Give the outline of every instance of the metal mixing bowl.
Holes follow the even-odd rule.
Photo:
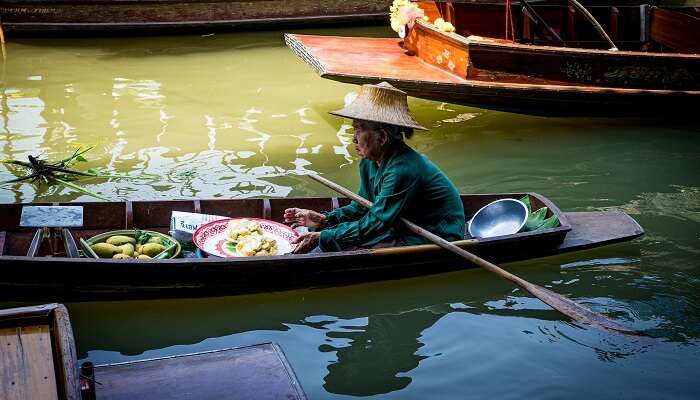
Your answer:
[[[478,210],[469,222],[468,229],[470,236],[477,238],[486,238],[517,233],[522,228],[526,221],[528,216],[528,211],[527,207],[523,202],[513,199],[501,199],[490,203]]]

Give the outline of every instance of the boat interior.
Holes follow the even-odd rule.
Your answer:
[[[565,0],[528,1],[516,0],[510,1],[437,0],[417,2],[431,22],[438,18],[451,22],[456,29],[455,33],[464,37],[475,36],[498,39],[516,43],[578,48],[609,49],[608,43],[581,11]],[[679,53],[700,53],[700,7],[687,7],[663,8],[646,4],[634,4],[630,2],[613,2],[619,5],[600,2],[583,2],[586,9],[600,25],[620,50]],[[510,4],[510,13],[505,12]]]
[[[628,88],[673,91],[694,91],[700,88],[700,55],[692,54],[700,51],[700,18],[693,15],[698,9],[667,10],[647,5],[614,6],[593,6],[587,7],[609,34],[612,43],[604,41],[591,22],[585,19],[574,7],[564,4],[531,4],[527,1],[527,7],[510,6],[520,11],[506,15],[504,4],[486,4],[446,1],[418,2],[429,21],[418,19],[408,31],[402,44],[403,54],[391,49],[391,44],[384,43],[384,53],[403,66],[412,62],[406,54],[415,56],[428,65],[420,66],[424,71],[435,67],[455,77],[453,84],[467,81],[493,83],[501,85],[532,85],[560,90],[565,87],[594,88]],[[437,17],[452,22],[456,32],[446,32],[434,24]],[[436,73],[430,73],[431,81],[451,84],[450,78]]]
[[[350,203],[347,198],[282,198],[278,199],[198,200],[105,202],[90,202],[52,203],[44,205],[61,205],[80,206],[84,209],[82,226],[75,228],[21,227],[20,223],[23,207],[31,204],[0,204],[0,215],[4,216],[0,221],[0,256],[57,257],[80,257],[75,243],[82,238],[86,239],[107,231],[138,228],[167,233],[170,228],[170,224],[172,211],[180,211],[216,215],[224,217],[238,217],[261,218],[282,222],[284,210],[291,207],[301,207],[320,211],[332,209]],[[511,198],[520,199],[528,195],[533,211],[545,206],[548,208],[547,217],[557,214],[561,226],[547,230],[562,235],[571,228],[565,214],[547,199],[535,193],[510,193],[508,194],[462,195],[467,220],[483,206],[495,200],[503,198]],[[510,240],[530,236],[539,232],[524,232],[503,237]]]

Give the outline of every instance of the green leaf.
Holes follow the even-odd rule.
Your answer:
[[[526,222],[521,231],[527,232],[528,231],[533,231],[537,229],[541,226],[545,219],[546,215],[548,211],[547,207],[542,207],[536,211],[529,214]]]
[[[85,188],[81,186],[67,181],[62,179],[56,178],[54,177],[53,179],[58,182],[73,189],[83,193],[97,198],[103,200],[107,201],[111,201],[111,199],[109,198],[94,192],[90,191]]]
[[[143,245],[148,242],[148,241],[152,236],[153,235],[145,231],[137,230],[136,229],[134,236],[135,240],[136,239],[137,243]]]
[[[556,215],[552,215],[551,217],[545,219],[543,222],[537,229],[545,229],[554,228],[560,226],[560,223],[557,216]]]
[[[61,160],[54,164],[65,164],[70,162],[78,157],[94,148],[94,145],[93,145],[82,148],[78,148],[72,155]]]
[[[87,162],[87,159],[81,155],[77,155],[75,158],[76,161],[81,162]]]
[[[532,212],[529,195],[527,195],[521,199],[519,200],[522,202],[526,205],[529,213],[533,213]]]

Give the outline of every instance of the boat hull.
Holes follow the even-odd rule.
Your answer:
[[[192,30],[223,30],[276,28],[282,26],[293,26],[350,23],[377,23],[385,20],[390,1],[344,0],[317,1],[313,0],[251,0],[245,1],[223,0],[144,0],[140,1],[122,0],[66,0],[58,1],[36,0],[5,0],[0,5],[0,19],[3,29],[10,34],[74,33],[86,31],[108,33],[157,33]]]
[[[442,57],[443,69],[405,49],[400,39],[344,37],[286,34],[285,38],[288,46],[323,78],[346,83],[359,84],[375,83],[386,81],[415,97],[463,105],[539,115],[605,115],[612,116],[681,114],[700,105],[700,90],[632,88],[591,85],[538,78],[515,79],[513,74],[482,72],[473,78],[468,76],[466,63],[467,43],[447,44],[434,58]],[[559,59],[564,59],[571,49],[554,49],[560,52]],[[509,51],[508,46],[489,44],[478,46],[482,48],[499,46],[504,51]],[[698,65],[700,57],[682,56],[694,62],[688,65]],[[510,46],[522,50],[528,46]],[[460,49],[464,55],[460,57]]]

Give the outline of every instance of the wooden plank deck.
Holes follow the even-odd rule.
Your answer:
[[[95,367],[95,380],[103,384],[96,386],[96,395],[99,400],[144,399],[194,400],[223,399],[306,399],[305,395],[282,351],[276,344],[266,343],[251,346],[186,355],[99,366]]]
[[[336,75],[359,76],[367,78],[404,80],[415,81],[431,81],[445,83],[464,83],[466,80],[438,68],[423,61],[419,58],[409,54],[400,45],[400,40],[391,38],[376,38],[300,35],[286,35],[287,44],[322,76],[329,74]],[[306,57],[297,50],[305,51],[312,57]]]
[[[557,248],[557,252],[562,253],[583,250],[624,241],[628,241],[641,236],[644,234],[644,230],[632,217],[621,211],[612,211],[572,212],[566,213],[573,228],[567,235],[563,243]]]
[[[51,343],[50,330],[48,325],[32,325],[26,326],[4,328],[0,329],[0,342],[2,346],[0,353],[0,399],[6,400],[41,399],[49,400],[58,398],[58,392]]]
[[[73,336],[67,311],[64,306],[57,304],[48,304],[44,305],[13,308],[0,311],[0,400],[18,400],[51,399],[74,400],[79,399],[77,368]]]

